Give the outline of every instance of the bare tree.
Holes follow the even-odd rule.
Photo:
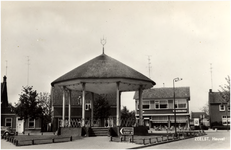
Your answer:
[[[47,124],[50,123],[51,123],[52,108],[50,94],[45,92],[41,92],[38,94],[38,98],[39,104],[42,109],[42,130],[45,131],[46,131],[47,128]]]
[[[227,82],[228,83],[223,86],[220,85],[221,90],[218,90],[220,94],[222,97],[222,102],[228,104],[229,106],[230,102],[230,76],[229,76],[225,78]]]
[[[204,111],[208,116],[209,114],[209,106],[208,102],[200,109],[203,113]]]
[[[230,108],[230,76],[228,75],[229,76],[225,78],[227,82],[228,83],[223,86],[220,85],[221,90],[219,90],[219,92],[222,98],[221,101],[222,104],[226,105],[226,110],[225,108],[226,113],[226,117],[227,131],[228,129],[228,116],[227,116],[228,114],[227,109]]]

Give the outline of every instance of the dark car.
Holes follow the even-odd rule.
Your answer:
[[[6,135],[14,135],[14,133],[11,127],[9,127],[1,126],[1,135],[2,137]]]

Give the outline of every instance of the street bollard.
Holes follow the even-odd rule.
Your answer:
[[[110,135],[110,141],[114,140],[113,139],[112,135],[111,137]]]
[[[70,141],[72,141],[72,135],[70,138]]]
[[[156,143],[158,143],[158,137],[156,137]]]
[[[174,135],[172,133],[171,138],[173,141],[174,139]]]
[[[149,138],[149,144],[151,144],[151,138]]]
[[[129,142],[131,143],[132,142],[132,138],[129,138]]]
[[[120,142],[122,142],[122,137],[120,137]]]
[[[14,145],[16,145],[17,140],[15,138],[14,141]]]
[[[41,135],[43,135],[43,132],[41,132]]]
[[[55,139],[53,137],[52,142],[53,143],[55,143]]]
[[[145,139],[143,139],[143,143],[145,146]]]
[[[30,136],[30,133],[28,133],[28,136]]]
[[[34,145],[34,139],[32,139],[32,145]]]
[[[163,139],[163,135],[161,138],[162,138],[162,143],[164,140]]]
[[[16,140],[16,146],[18,146],[18,140]]]

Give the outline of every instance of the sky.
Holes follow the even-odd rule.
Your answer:
[[[94,1],[70,1],[68,2],[56,1],[47,2],[43,1],[34,2],[30,1],[20,2],[13,2],[1,1],[1,83],[3,80],[3,76],[7,75],[8,96],[9,102],[14,103],[18,101],[23,86],[31,85],[38,92],[50,92],[51,88],[51,82],[64,74],[103,53],[100,39],[104,38],[108,41],[105,46],[105,54],[125,64],[147,76],[157,83],[154,87],[173,87],[173,79],[177,77],[183,78],[183,80],[175,83],[175,87],[190,87],[190,111],[200,111],[203,106],[207,104],[209,88],[216,92],[220,89],[219,85],[223,85],[227,83],[225,79],[230,73],[230,1],[163,1],[165,2],[153,1],[140,2],[138,1],[113,1],[115,2],[105,1],[98,2]],[[126,106],[130,110],[135,110],[135,103],[133,99],[134,92],[124,92],[122,95],[122,106]]]

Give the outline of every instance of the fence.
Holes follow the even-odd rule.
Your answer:
[[[108,117],[110,118],[93,119],[85,119],[85,126],[88,127],[113,127],[117,126],[116,121],[117,120],[116,117]],[[69,126],[69,121],[66,119],[63,124],[63,120],[61,119],[58,120],[59,127],[71,127],[73,128],[82,127],[82,122],[84,121],[80,118],[73,118],[70,120],[70,124]],[[131,127],[136,125],[136,119],[134,118],[121,118],[119,121],[119,126],[127,127]]]

